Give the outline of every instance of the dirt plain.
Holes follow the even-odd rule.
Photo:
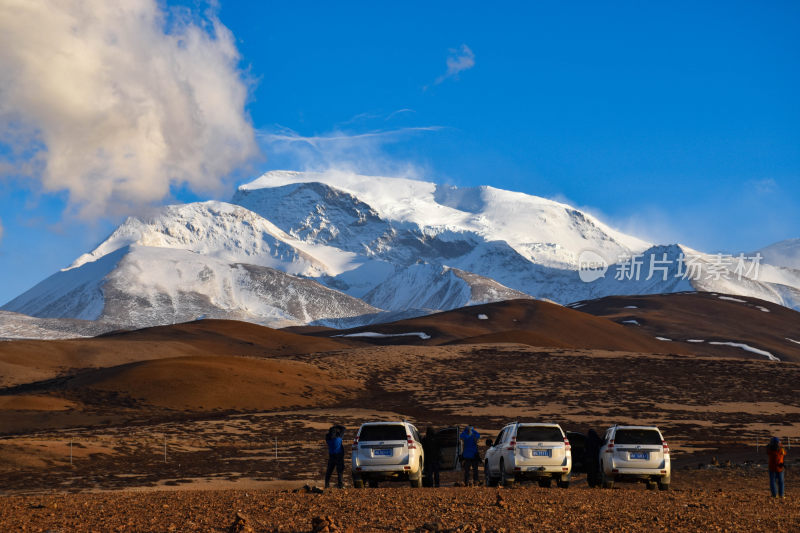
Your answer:
[[[769,499],[763,444],[773,434],[800,445],[800,364],[715,356],[501,343],[422,345],[381,345],[315,337],[305,346],[301,335],[213,321],[181,326],[174,338],[167,328],[72,342],[91,355],[85,368],[74,368],[81,353],[69,350],[70,341],[56,341],[59,355],[49,368],[45,357],[31,357],[38,379],[20,383],[13,374],[2,376],[7,386],[0,391],[0,522],[4,531],[227,531],[240,510],[254,531],[308,531],[325,529],[315,517],[330,517],[329,531],[413,531],[422,528],[456,531],[650,531],[795,531],[800,529],[800,508],[794,492],[794,475],[800,466],[789,449],[786,501]],[[579,474],[569,489],[456,487],[458,473],[445,474],[445,488],[413,490],[405,485],[382,484],[379,489],[293,492],[304,485],[322,485],[325,429],[334,422],[345,424],[350,439],[362,421],[411,419],[418,427],[473,424],[485,436],[493,438],[505,423],[516,419],[558,421],[566,431],[602,430],[615,423],[657,424],[673,450],[673,486],[669,492],[650,492],[641,485],[621,485],[610,491],[589,488]],[[623,342],[636,332],[615,324],[600,328],[604,344],[616,330]],[[91,342],[112,343],[113,351],[94,346]],[[25,341],[25,353],[36,352],[33,341]],[[4,343],[2,354],[13,352],[12,343]],[[606,318],[592,317],[591,330]],[[134,363],[137,350],[145,355]]]

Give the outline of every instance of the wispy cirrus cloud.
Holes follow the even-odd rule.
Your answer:
[[[277,133],[259,132],[259,137],[271,142],[305,143],[318,148],[325,143],[332,144],[338,143],[349,144],[356,144],[362,141],[373,139],[381,139],[388,141],[417,132],[436,131],[443,128],[436,126],[429,126],[425,127],[408,127],[391,130],[377,131],[349,134],[340,132],[336,132],[324,135],[310,136],[303,136],[289,129],[283,129],[281,133]]]
[[[779,190],[779,186],[775,179],[771,178],[763,178],[765,179],[753,180],[746,183],[753,191],[759,195],[769,195],[774,193]]]
[[[271,131],[259,131],[256,136],[263,145],[263,149],[273,162],[280,161],[284,167],[317,172],[336,170],[366,174],[389,175],[400,177],[418,178],[423,176],[418,164],[407,160],[400,160],[390,156],[385,149],[388,145],[407,140],[412,136],[443,130],[442,126],[416,126],[391,129],[372,130],[364,132],[354,132],[339,130],[317,135],[303,135],[286,127],[278,127]]]
[[[466,44],[462,44],[458,49],[450,49],[446,62],[447,66],[447,71],[435,80],[434,85],[440,84],[449,78],[458,79],[459,73],[472,68],[475,66],[475,56],[472,50]]]
[[[46,192],[68,192],[70,209],[88,218],[119,213],[169,197],[172,187],[186,187],[197,192],[221,191],[224,177],[258,153],[253,130],[245,110],[249,86],[238,68],[239,56],[233,36],[211,10],[201,14],[178,8],[166,10],[160,0],[128,0],[119,3],[102,0],[3,0],[0,4],[0,179],[11,178]]]

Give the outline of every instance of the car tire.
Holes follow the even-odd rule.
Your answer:
[[[669,490],[670,483],[663,483],[659,481],[657,485],[658,485],[658,489],[662,491],[666,491]]]
[[[501,459],[500,466],[500,476],[503,486],[510,488],[514,486],[514,480],[515,482],[514,476],[506,473],[504,462]]]
[[[557,486],[560,488],[564,489],[568,489],[570,484],[570,482],[568,481],[557,481]]]
[[[646,485],[648,491],[649,490],[655,490],[657,487],[657,482],[653,481],[648,481]]]
[[[419,464],[417,475],[409,480],[411,488],[421,488],[423,485],[423,463],[421,458]]]
[[[364,487],[364,483],[363,479],[354,477],[353,480],[353,487],[357,489],[363,489]]]
[[[486,487],[495,487],[498,485],[498,481],[496,478],[492,477],[489,468],[488,461],[486,461],[484,465],[485,483]]]
[[[601,470],[601,487],[605,489],[613,489],[614,483],[614,481],[613,477],[611,477],[607,476],[604,470]]]

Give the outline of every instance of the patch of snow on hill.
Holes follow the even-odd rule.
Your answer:
[[[780,361],[780,359],[767,351],[755,348],[746,344],[733,342],[726,342],[710,341],[709,344],[716,345],[720,345],[736,347],[749,352],[764,356],[773,361]]]
[[[379,338],[404,337],[411,336],[416,336],[423,340],[427,340],[431,338],[431,336],[423,332],[415,332],[392,334],[388,334],[373,332],[357,332],[357,333],[334,335],[334,337],[356,337]]]

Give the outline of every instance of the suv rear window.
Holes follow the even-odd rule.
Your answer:
[[[381,441],[406,440],[406,428],[402,425],[367,425],[362,427],[359,437],[359,441]]]
[[[630,444],[653,445],[661,445],[662,441],[661,437],[657,431],[646,429],[617,429],[615,436],[615,444]]]
[[[520,426],[518,429],[516,438],[517,442],[529,442],[533,441],[542,442],[563,442],[564,437],[558,427],[524,426]]]

